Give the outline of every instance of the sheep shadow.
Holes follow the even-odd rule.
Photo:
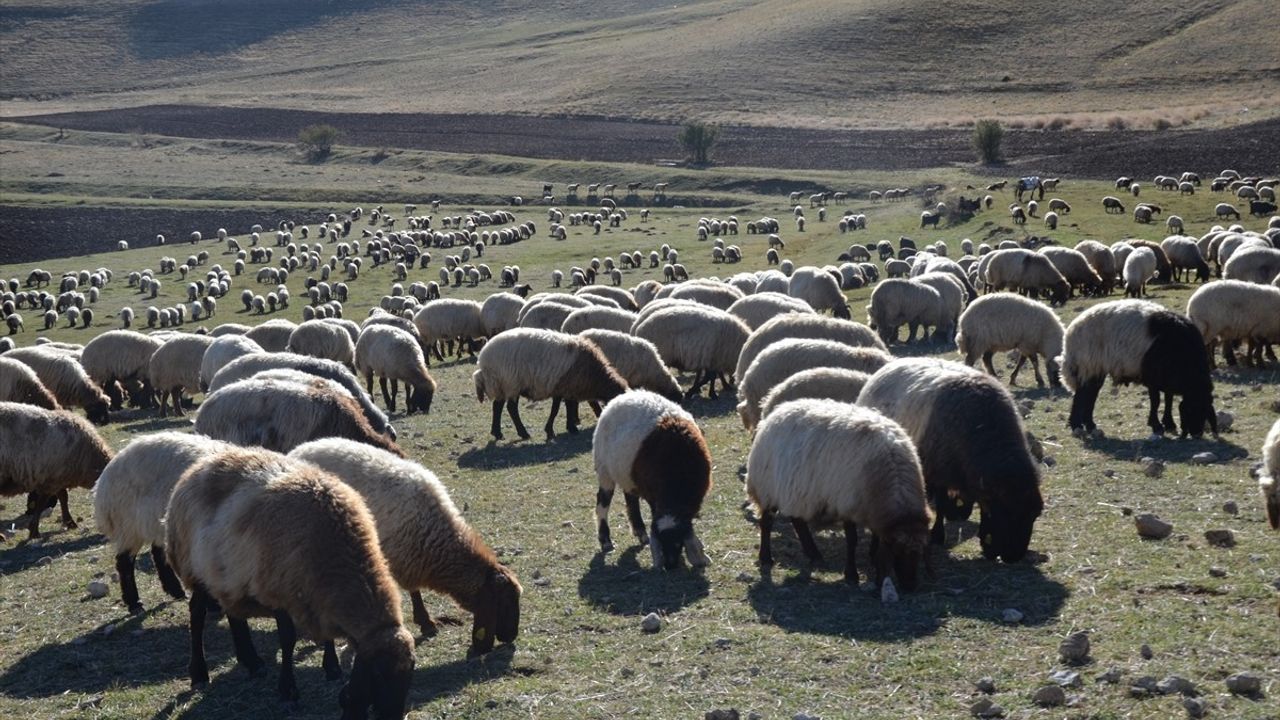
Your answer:
[[[181,431],[191,427],[195,417],[195,412],[188,409],[185,415],[160,417],[157,410],[134,409],[134,410],[112,412],[112,424],[119,423],[118,427],[122,430],[131,433],[146,433],[166,431]]]
[[[620,544],[633,543],[619,552],[609,553],[596,552],[578,583],[578,596],[601,610],[618,616],[637,616],[651,612],[668,613],[675,612],[709,595],[709,583],[703,572],[684,567],[670,572],[641,566],[638,556],[643,552],[647,556],[647,548],[640,546],[625,528],[618,528],[627,533],[625,537],[615,533],[615,540]],[[616,562],[609,562],[611,556],[616,557]]]
[[[737,414],[736,408],[739,401],[736,387],[728,391],[722,391],[718,393],[717,398],[713,400],[701,394],[681,403],[682,407],[697,418],[718,417]]]
[[[1199,439],[1191,438],[1179,439],[1171,434],[1158,438],[1145,437],[1128,439],[1107,437],[1098,439],[1090,438],[1079,439],[1085,448],[1116,460],[1136,461],[1144,457],[1152,457],[1169,463],[1190,464],[1194,455],[1204,452],[1212,452],[1220,463],[1249,457],[1249,450],[1221,437],[1215,440],[1209,435]]]
[[[511,441],[496,441],[491,439],[486,446],[472,448],[460,454],[457,461],[460,468],[488,470],[541,464],[568,459],[591,451],[593,428],[584,428],[576,434],[559,434],[550,441],[540,442],[536,439]],[[529,429],[534,438],[540,437],[542,432],[541,426]]]
[[[70,537],[67,533],[79,533],[79,530],[65,530],[61,526],[56,512],[50,512],[49,516],[42,519],[42,540],[37,544],[28,540],[26,527],[20,524],[16,529],[17,536],[8,541],[0,540],[0,547],[5,548],[2,561],[0,561],[0,578],[25,571],[37,565],[55,562],[59,556],[87,549],[107,542],[105,537],[98,533],[82,534],[77,537]],[[5,527],[14,521],[5,521]]]
[[[887,346],[890,354],[893,358],[915,357],[929,357],[946,351],[955,349],[955,344],[949,341],[944,343],[935,342],[931,339],[927,341],[918,339],[914,342],[907,342],[901,339]]]
[[[442,697],[452,695],[470,685],[500,678],[514,673],[533,674],[536,670],[525,668],[513,668],[512,664],[517,647],[512,644],[503,644],[484,655],[473,658],[461,658],[445,663],[426,666],[419,665],[415,670],[410,692],[408,706],[412,708],[423,705]]]

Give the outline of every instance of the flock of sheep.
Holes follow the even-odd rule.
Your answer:
[[[532,293],[514,265],[497,272],[500,289],[482,302],[441,297],[441,289],[496,277],[480,260],[489,248],[536,238],[537,228],[504,210],[435,219],[406,206],[402,229],[379,207],[362,230],[363,209],[331,215],[316,229],[283,222],[273,234],[254,227],[245,246],[222,230],[214,240],[235,258],[225,269],[205,251],[128,274],[130,291],[154,299],[163,276],[187,283],[187,302],[144,310],[148,333],[137,330],[131,308],[117,314],[122,326],[79,344],[48,342],[16,347],[23,309],[89,326],[96,301],[116,279],[107,268],[60,276],[39,269],[5,283],[0,300],[9,333],[0,349],[0,495],[27,494],[25,527],[36,538],[42,511],[60,501],[64,526],[74,527],[67,490],[92,487],[95,523],[113,545],[123,602],[134,613],[144,609],[133,571],[135,554],[149,549],[164,593],[189,600],[193,686],[209,681],[201,640],[209,609],[225,612],[241,665],[261,667],[245,619],[274,617],[282,646],[281,699],[298,700],[291,659],[298,633],[325,644],[324,672],[341,677],[334,640],[345,637],[358,650],[340,699],[345,717],[403,717],[414,656],[396,588],[410,591],[414,620],[424,637],[436,634],[420,590],[443,592],[474,616],[470,651],[481,654],[518,636],[521,584],[466,522],[435,474],[405,456],[392,423],[403,384],[403,412],[430,412],[437,385],[429,369],[432,358],[475,356],[474,395],[491,406],[491,435],[503,439],[503,414],[521,439],[529,439],[518,401],[551,399],[543,433],[551,440],[562,407],[567,433],[580,431],[582,402],[597,416],[593,438],[598,542],[605,553],[614,548],[607,518],[613,494],[622,489],[630,529],[658,567],[705,566],[710,557],[693,524],[711,487],[711,458],[702,430],[682,405],[701,392],[735,391],[742,426],[751,436],[745,491],[757,510],[760,565],[773,563],[770,538],[777,515],[788,518],[808,559],[820,560],[812,528],[837,524],[846,532],[845,578],[858,583],[855,549],[863,528],[871,532],[871,577],[885,602],[917,587],[919,566],[953,523],[980,509],[979,543],[985,557],[1016,563],[1026,555],[1043,505],[1039,451],[992,362],[998,352],[1018,355],[1010,383],[1029,360],[1038,384],[1064,385],[1074,393],[1069,424],[1078,434],[1099,434],[1093,412],[1105,379],[1147,387],[1151,432],[1218,433],[1211,374],[1218,345],[1229,365],[1243,343],[1246,362],[1262,365],[1280,338],[1280,218],[1272,217],[1265,232],[1218,226],[1201,236],[1064,247],[1040,243],[961,244],[962,257],[951,259],[946,245],[883,241],[852,245],[829,266],[798,266],[782,258],[777,219],[752,220],[746,231],[768,236],[768,269],[693,280],[669,245],[647,255],[665,277],[623,288],[623,271],[643,266],[640,249],[570,268],[570,292]],[[182,415],[185,396],[204,393],[191,434],[158,431],[113,451],[94,428],[127,405]],[[345,318],[343,305],[365,266],[390,265],[396,282],[361,322]],[[1170,282],[1193,270],[1201,284],[1182,315],[1143,298],[1149,282]],[[221,299],[240,283],[245,313],[265,316],[304,302],[301,324],[277,316],[255,326],[217,322]],[[1280,528],[1280,427],[1267,435],[1262,482],[1270,523]],[[697,239],[710,241],[713,264],[741,262],[743,249],[723,242],[740,224],[732,217],[701,219]],[[550,243],[565,238],[565,226],[627,222],[626,210],[606,206],[598,213],[548,212]],[[1127,297],[1098,303],[1064,326],[1049,306],[1079,295],[1106,296],[1122,285]],[[893,356],[904,342],[955,343],[964,362]],[[1256,203],[1273,196],[1274,181],[1223,174],[1222,190],[1253,188]],[[852,319],[844,291],[873,285],[864,325]],[[443,254],[438,281],[403,283],[433,260]],[[865,216],[845,213],[841,231],[865,228]],[[844,201],[845,192],[811,196],[814,207]],[[286,285],[304,275],[299,298]]]

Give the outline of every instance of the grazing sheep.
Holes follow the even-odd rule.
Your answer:
[[[246,618],[253,615],[274,615],[281,647],[281,666],[278,691],[283,702],[296,702],[299,695],[293,671],[293,652],[298,632],[320,642],[346,635],[357,650],[349,683],[338,694],[346,718],[366,717],[370,705],[378,718],[403,718],[414,661],[412,636],[403,628],[396,586],[378,545],[373,517],[356,491],[321,469],[257,449],[225,451],[206,458],[181,477],[175,487],[166,512],[166,548],[171,568],[190,590],[191,683],[198,688],[209,681],[203,643],[206,614],[214,601],[226,612],[239,662],[254,674],[264,665],[254,650]],[[328,678],[341,677],[336,655],[329,643],[323,664]]]
[[[1101,279],[1100,294],[1109,295],[1114,288],[1118,274],[1118,269],[1116,256],[1109,247],[1095,240],[1083,240],[1075,246],[1075,250],[1081,253],[1089,264]]]
[[[259,446],[280,452],[286,452],[307,441],[324,437],[344,437],[400,453],[394,442],[371,425],[360,403],[352,393],[339,383],[298,370],[271,369],[272,377],[264,377],[256,373],[245,380],[222,384],[221,377],[237,372],[237,366],[257,358],[249,356],[232,363],[215,377],[212,390],[198,411],[195,423],[197,433],[243,446]],[[313,362],[326,362],[317,359],[299,358]]]
[[[692,525],[711,486],[712,461],[703,434],[690,414],[672,401],[647,391],[636,390],[624,393],[612,401],[601,414],[593,438],[593,459],[599,484],[596,507],[598,538],[603,553],[613,548],[607,517],[614,491],[620,488],[624,493],[630,526],[640,543],[649,546],[655,566],[670,570],[679,566],[682,549],[692,567],[706,567],[710,561]],[[652,525],[647,533],[640,512],[641,499],[649,505]]]
[[[21,330],[25,330],[24,319],[20,313],[15,312],[5,317],[5,320],[9,335],[13,335]]]
[[[174,487],[183,473],[200,461],[235,446],[198,435],[175,432],[160,432],[138,437],[132,441],[106,465],[93,489],[94,513],[97,528],[112,544],[123,601],[131,614],[141,613],[143,609],[136,581],[134,558],[145,547],[149,545],[157,576],[165,592],[172,598],[185,599],[186,595],[177,577],[165,560],[165,533],[163,518]]]
[[[723,389],[727,389],[726,375],[733,370],[741,350],[751,332],[750,328],[739,319],[722,310],[696,304],[688,304],[662,308],[639,320],[633,330],[633,335],[651,341],[667,365],[682,371],[695,372],[694,382],[685,395],[685,401],[697,395],[703,384],[709,384],[709,398],[716,399],[715,382],[719,379]]]
[[[1182,396],[1179,412],[1183,436],[1202,436],[1206,421],[1216,436],[1217,427],[1208,357],[1204,350],[1204,338],[1188,318],[1149,301],[1137,300],[1118,300],[1095,305],[1076,317],[1066,330],[1062,368],[1065,385],[1075,393],[1068,425],[1074,431],[1093,432],[1096,428],[1093,416],[1098,395],[1108,375],[1116,383],[1140,383],[1148,388],[1150,404],[1148,423],[1155,435],[1176,431],[1171,408],[1174,393]],[[1157,415],[1160,392],[1166,394],[1163,423]]]
[[[801,371],[774,386],[761,402],[760,417],[761,421],[768,418],[774,410],[788,401],[803,399],[818,399],[851,404],[855,403],[862,388],[870,377],[869,373],[832,367],[816,367]]]
[[[234,360],[242,356],[255,353],[265,353],[264,349],[254,341],[242,335],[234,334],[218,335],[211,333],[212,341],[202,357],[199,369],[199,380],[201,392],[208,392],[210,384],[221,369]]]
[[[429,373],[421,347],[416,338],[404,330],[386,325],[374,325],[362,330],[355,346],[354,361],[357,372],[365,377],[366,389],[372,395],[374,374],[378,375],[382,394],[389,411],[394,412],[399,381],[404,381],[406,388],[406,412],[411,413],[416,409],[428,414],[436,388],[436,383]],[[388,381],[392,384],[388,393]]]
[[[1067,281],[1071,288],[1069,296],[1073,293],[1075,288],[1080,288],[1082,294],[1091,295],[1098,294],[1105,283],[1084,254],[1074,249],[1056,246],[1047,246],[1039,249],[1039,253],[1046,256]]]
[[[798,268],[791,274],[788,290],[788,296],[804,301],[818,313],[829,309],[835,318],[850,319],[851,315],[846,299],[840,288],[839,282],[823,269],[811,266]]]
[[[1265,247],[1259,244],[1239,248],[1224,263],[1222,273],[1224,278],[1242,280],[1262,284],[1266,284],[1280,272],[1280,249]]]
[[[739,380],[738,396],[740,400],[736,408],[745,429],[754,430],[760,421],[762,404],[766,395],[778,385],[797,373],[814,367],[826,367],[872,373],[889,362],[892,356],[877,348],[851,346],[830,340],[807,338],[788,338],[776,341],[759,353]]]
[[[350,366],[354,362],[355,342],[348,330],[327,320],[319,321],[313,320],[298,325],[291,333],[285,351],[330,360]]]
[[[1186,314],[1204,339],[1210,369],[1215,368],[1215,348],[1221,340],[1225,362],[1231,367],[1237,364],[1233,346],[1240,341],[1249,341],[1246,362],[1261,366],[1264,345],[1280,341],[1280,287],[1228,279],[1207,284],[1199,288],[1188,301]]]
[[[620,309],[598,306],[594,306],[570,311],[559,328],[553,328],[569,334],[579,334],[588,329],[604,329],[627,333],[637,318],[636,313]]]
[[[1259,479],[1260,488],[1263,492],[1268,519],[1272,529],[1280,530],[1280,420],[1277,420],[1272,426],[1264,442],[1263,451],[1263,464]]]
[[[774,292],[765,292],[748,295],[737,301],[727,309],[728,313],[741,320],[753,331],[777,316],[787,314],[814,314],[814,310],[803,300]]]
[[[766,349],[775,343],[785,339],[817,339],[834,341],[853,347],[867,347],[887,352],[886,346],[871,328],[856,322],[843,321],[814,314],[786,314],[770,320],[753,331],[743,346],[734,369],[734,376],[741,379],[755,359]]]
[[[1125,206],[1124,206],[1119,199],[1113,196],[1107,196],[1102,199],[1102,204],[1106,213],[1117,213],[1122,214],[1126,212]],[[1133,193],[1135,196],[1138,194],[1135,190]]]
[[[1070,296],[1070,285],[1048,257],[1030,250],[1018,248],[998,250],[984,257],[985,267],[985,282],[992,289],[997,291],[1007,289],[1022,292],[1031,297],[1038,297],[1041,291],[1048,292],[1051,305],[1063,305]]]
[[[1208,281],[1210,274],[1210,269],[1194,239],[1176,236],[1165,237],[1160,245],[1165,254],[1170,259],[1172,279],[1176,280],[1185,281],[1189,279],[1189,271],[1195,270],[1197,279],[1202,283]]]
[[[1230,203],[1218,203],[1215,207],[1215,215],[1219,218],[1230,217],[1234,217],[1234,219],[1239,220],[1241,216],[1239,211]]]
[[[941,312],[933,337],[934,341],[953,342],[956,331],[958,319],[965,306],[966,297],[963,285],[951,274],[943,272],[927,272],[912,279],[913,282],[929,286],[938,291],[941,299]]]
[[[906,432],[897,423],[868,408],[804,398],[783,404],[760,425],[747,461],[746,493],[757,509],[760,534],[759,564],[766,568],[772,565],[771,536],[775,513],[790,518],[807,558],[816,565],[822,559],[809,525],[842,521],[846,542],[845,582],[857,585],[858,577],[855,554],[860,525],[873,533],[872,553],[876,584],[883,589],[891,574],[905,591],[917,588],[917,569],[925,554],[931,515],[927,505],[921,463]]]
[[[633,312],[638,311],[639,307],[633,294],[628,290],[618,287],[593,285],[578,289],[575,294],[579,296],[592,296],[606,298],[617,304],[619,308]]]
[[[940,292],[933,287],[908,279],[890,279],[881,282],[870,295],[870,302],[866,307],[869,327],[878,332],[881,340],[886,344],[897,342],[899,327],[905,324],[909,327],[908,343],[914,342],[917,329],[923,327],[925,331],[922,341],[928,341],[928,327],[937,327],[945,322],[943,299]]]
[[[658,299],[665,297],[673,299],[680,299],[689,300],[722,310],[727,310],[736,302],[747,296],[742,291],[731,285],[713,281],[696,280],[676,286],[670,286],[670,291],[665,294],[659,292]]]
[[[291,335],[298,325],[288,320],[281,318],[277,318],[265,322],[247,331],[244,336],[256,342],[265,350],[269,352],[282,352],[286,350]]]
[[[20,362],[34,372],[42,386],[56,399],[57,406],[49,409],[83,408],[90,423],[101,424],[108,422],[110,399],[100,386],[92,380],[74,356],[58,351],[54,348],[43,346],[16,349],[5,354],[6,359]]]
[[[60,406],[53,394],[41,382],[35,371],[19,360],[10,358],[0,357],[0,402],[10,402],[27,404],[49,410],[61,410]]]
[[[858,405],[874,408],[902,425],[915,444],[921,462],[927,494],[937,514],[930,538],[936,545],[945,542],[945,520],[966,519],[976,501],[982,513],[978,533],[984,557],[993,560],[1000,557],[1006,564],[1020,561],[1027,552],[1035,522],[1043,510],[1039,472],[1027,442],[1025,430],[1009,390],[989,375],[955,362],[924,358],[903,358],[895,361],[873,375],[859,397]]]
[[[1124,280],[1126,297],[1137,298],[1146,296],[1146,284],[1156,273],[1157,262],[1154,254],[1148,247],[1135,248],[1126,258],[1122,275]]]
[[[513,572],[499,562],[493,552],[465,520],[436,476],[419,464],[349,440],[333,438],[304,443],[289,454],[289,458],[315,465],[341,479],[361,495],[373,516],[381,548],[395,582],[411,592],[414,620],[427,638],[438,632],[423,602],[420,589],[427,588],[447,595],[474,616],[471,654],[481,654],[493,649],[494,641],[513,642],[519,631],[521,587]]]
[[[596,345],[630,388],[648,390],[678,403],[682,397],[682,392],[675,377],[671,374],[663,363],[657,349],[651,342],[622,332],[600,329],[591,329],[580,332],[580,336]]]
[[[469,300],[452,299],[438,299],[425,304],[413,315],[413,322],[419,332],[424,348],[434,353],[443,362],[444,356],[439,345],[457,343],[457,358],[461,358],[464,348],[474,356],[478,346],[477,341],[485,337],[481,303]]]
[[[181,401],[184,391],[193,395],[201,389],[200,373],[204,355],[215,340],[207,335],[183,334],[167,340],[152,356],[149,363],[148,376],[159,397],[161,418],[166,415],[168,400],[172,396],[174,416],[183,416]]]
[[[56,499],[61,502],[63,527],[70,529],[78,527],[68,508],[68,489],[77,487],[90,488],[113,455],[110,448],[87,421],[67,411],[55,411],[21,403],[0,402],[0,446],[5,449],[0,455],[0,497],[27,494],[27,527],[31,539],[40,537],[39,524],[41,513]]]
[[[493,406],[491,433],[495,439],[502,439],[500,421],[503,405],[522,440],[530,437],[520,418],[517,404],[520,396],[532,400],[552,399],[552,408],[544,429],[549,440],[554,437],[553,424],[562,402],[566,405],[567,431],[572,434],[578,431],[578,408],[581,401],[596,402],[607,401],[627,390],[626,383],[611,366],[597,347],[581,337],[548,330],[517,328],[500,335],[485,345],[478,356],[478,368],[473,376],[478,401],[492,400]]]
[[[502,332],[518,327],[518,316],[525,303],[524,299],[513,293],[503,292],[490,295],[481,305],[481,320],[484,336],[491,338]]]
[[[965,358],[965,364],[971,367],[980,356],[988,372],[993,376],[998,376],[992,363],[993,353],[1011,350],[1019,351],[1019,359],[1010,377],[1010,384],[1016,384],[1016,376],[1026,361],[1030,359],[1038,386],[1044,386],[1037,358],[1043,356],[1051,387],[1060,387],[1060,371],[1057,358],[1062,354],[1065,329],[1055,313],[1040,303],[1011,293],[999,293],[984,296],[972,303],[960,317],[958,334],[956,338],[958,350]]]

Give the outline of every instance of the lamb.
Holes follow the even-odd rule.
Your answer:
[[[1280,287],[1228,279],[1206,284],[1193,293],[1187,304],[1186,314],[1203,338],[1211,369],[1215,367],[1215,351],[1218,341],[1222,342],[1224,358],[1227,364],[1233,366],[1237,364],[1233,348],[1238,341],[1249,340],[1249,350],[1245,360],[1261,367],[1264,344],[1280,342]]]
[[[796,269],[791,275],[787,295],[804,301],[817,312],[831,310],[834,317],[845,319],[851,319],[849,308],[838,281],[825,271],[817,267],[807,266]]]
[[[68,508],[68,489],[77,487],[90,488],[112,457],[111,449],[86,420],[64,410],[55,411],[21,403],[0,402],[0,444],[5,450],[0,456],[0,497],[27,494],[27,527],[31,539],[40,537],[39,524],[41,512],[56,499],[61,501],[63,527],[70,529],[78,527]]]
[[[724,389],[728,387],[724,376],[733,370],[741,350],[751,332],[750,328],[740,320],[724,311],[700,305],[683,305],[663,308],[640,320],[633,330],[633,335],[648,340],[654,344],[666,364],[679,370],[696,372],[694,382],[685,395],[685,401],[697,395],[703,384],[709,384],[709,397],[716,400],[715,383],[718,377]]]
[[[1280,419],[1273,424],[1264,442],[1262,471],[1259,478],[1259,484],[1263,494],[1269,523],[1273,529],[1280,530]]]
[[[448,595],[474,616],[471,655],[478,655],[492,650],[495,640],[506,643],[514,641],[518,633],[522,587],[513,572],[499,562],[493,552],[465,520],[436,476],[418,464],[350,440],[332,438],[308,442],[291,451],[289,458],[314,465],[338,477],[362,496],[373,516],[381,548],[395,582],[410,591],[414,618],[426,638],[438,633],[422,599],[421,589],[426,588]]]
[[[437,385],[427,370],[425,358],[417,339],[404,330],[386,325],[374,325],[363,330],[355,347],[354,361],[358,373],[364,375],[367,391],[372,395],[374,374],[378,375],[383,397],[389,410],[394,413],[398,382],[403,380],[406,386],[405,412],[411,413],[416,409],[428,414]],[[388,379],[392,385],[388,394]]]
[[[458,342],[457,357],[461,358],[464,347],[474,356],[477,345],[477,340],[485,337],[480,303],[471,300],[449,299],[440,299],[424,304],[413,317],[413,321],[419,332],[424,348],[432,350],[440,360],[444,360],[438,344]]]
[[[1077,288],[1081,289],[1082,294],[1094,295],[1099,293],[1104,284],[1103,280],[1087,259],[1084,254],[1074,249],[1055,246],[1047,246],[1040,249],[1040,253],[1049,259],[1054,266],[1067,281],[1072,289]]]
[[[397,589],[378,545],[373,518],[357,492],[321,469],[257,449],[224,451],[202,461],[181,477],[175,487],[166,512],[166,548],[172,569],[190,590],[191,682],[195,688],[207,684],[209,677],[202,644],[207,611],[214,602],[226,612],[239,661],[253,674],[264,665],[254,649],[246,620],[249,615],[274,614],[281,646],[280,697],[287,703],[297,702],[298,692],[293,671],[293,651],[298,631],[320,642],[347,635],[357,650],[350,681],[338,695],[346,717],[366,717],[370,705],[378,718],[403,718],[414,661],[412,636],[403,628]],[[330,680],[341,676],[332,643],[327,646],[323,665]]]
[[[868,373],[840,368],[826,367],[818,367],[798,372],[775,386],[765,397],[761,404],[760,417],[762,421],[768,418],[773,411],[785,403],[795,400],[810,398],[851,404],[855,403],[862,388],[870,377]]]
[[[1067,328],[1062,366],[1064,382],[1074,393],[1069,425],[1073,431],[1091,433],[1096,429],[1093,414],[1099,392],[1108,375],[1116,383],[1141,383],[1148,388],[1150,404],[1148,423],[1155,435],[1176,431],[1171,409],[1173,394],[1182,395],[1179,412],[1183,436],[1202,436],[1206,421],[1216,436],[1217,428],[1208,357],[1204,350],[1204,338],[1188,318],[1152,302],[1140,300],[1118,300],[1095,305],[1076,317]],[[1166,393],[1163,422],[1156,416],[1160,392]]]
[[[679,566],[682,549],[692,567],[706,567],[710,561],[692,525],[711,486],[711,457],[703,435],[691,415],[674,402],[647,391],[635,390],[623,394],[610,403],[600,416],[593,439],[593,460],[599,484],[596,508],[598,538],[603,553],[614,549],[607,518],[613,494],[619,487],[624,493],[629,523],[640,544],[649,546],[655,566],[670,570]],[[640,499],[649,505],[652,525],[647,533],[640,511]]]
[[[1176,236],[1171,236],[1165,238],[1160,244],[1161,248],[1169,259],[1172,270],[1172,279],[1180,279],[1185,280],[1189,270],[1195,270],[1197,279],[1202,283],[1207,281],[1210,276],[1210,269],[1194,239]]]
[[[759,424],[764,397],[777,386],[798,372],[817,367],[838,368],[868,373],[873,373],[892,359],[887,352],[876,348],[854,347],[830,340],[807,338],[789,338],[776,341],[759,353],[739,380],[738,393],[740,400],[736,408],[745,429],[752,431]]]
[[[870,302],[866,307],[869,327],[878,332],[881,340],[886,344],[897,342],[899,326],[906,324],[909,328],[908,343],[914,342],[917,328],[925,326],[926,330],[923,340],[928,340],[927,327],[944,324],[944,308],[942,295],[933,287],[912,280],[891,278],[880,283],[870,296]]]
[[[874,374],[860,395],[858,405],[874,408],[900,424],[917,447],[929,499],[937,515],[930,541],[940,545],[946,540],[945,520],[967,519],[976,501],[982,513],[978,533],[983,556],[1013,564],[1026,556],[1035,522],[1043,510],[1039,471],[1027,443],[1026,433],[1009,390],[989,375],[955,362],[924,358],[901,358]]]
[[[966,365],[972,366],[980,356],[988,372],[993,376],[998,376],[992,363],[993,353],[1016,349],[1020,357],[1010,377],[1010,384],[1015,384],[1017,374],[1027,360],[1031,361],[1038,387],[1044,386],[1037,358],[1043,356],[1051,387],[1060,387],[1060,369],[1057,361],[1062,352],[1065,329],[1055,313],[1038,302],[1011,293],[998,293],[984,296],[971,304],[960,317],[960,330],[956,340],[959,352],[964,356]]]
[[[484,336],[491,338],[499,333],[518,327],[518,316],[525,303],[524,299],[513,293],[502,292],[490,295],[481,305],[481,322]]]
[[[0,357],[0,402],[10,402],[27,404],[49,410],[60,410],[61,408],[53,394],[43,385],[35,372],[25,364],[15,359]]]
[[[131,403],[150,409],[154,399],[149,379],[149,359],[162,344],[161,340],[128,330],[110,330],[88,341],[81,356],[80,361],[88,375],[105,390],[110,398],[112,411],[122,408],[123,399],[118,382],[135,388],[140,383],[141,388],[130,394]]]
[[[40,384],[57,400],[57,406],[48,409],[82,407],[91,423],[103,424],[109,421],[110,399],[100,386],[91,379],[74,356],[41,346],[16,349],[5,354],[6,358],[20,362],[30,368],[39,379]]]
[[[291,333],[285,351],[330,360],[349,366],[354,362],[355,342],[348,329],[325,320],[311,320],[298,325]]]
[[[264,349],[254,341],[242,335],[230,334],[219,336],[209,335],[214,338],[202,357],[199,370],[199,380],[201,392],[208,392],[210,384],[218,372],[224,367],[236,359],[245,355],[257,353],[265,353]]]
[[[787,314],[768,321],[752,332],[740,353],[734,371],[735,377],[741,379],[757,356],[774,343],[789,338],[804,338],[829,340],[853,347],[868,347],[887,352],[885,345],[872,329],[859,323],[842,321],[814,314]]]
[[[741,320],[753,331],[774,318],[786,314],[814,314],[814,310],[805,301],[775,292],[764,292],[745,296],[727,309],[728,313]]]
[[[345,437],[399,453],[394,441],[371,425],[356,397],[342,385],[332,380],[298,371],[271,369],[277,376],[270,378],[254,375],[247,379],[224,384],[220,382],[224,374],[235,373],[237,365],[257,358],[250,356],[231,364],[215,377],[212,390],[197,413],[194,430],[198,433],[243,446],[259,446],[284,453],[307,441],[323,437]],[[326,362],[315,359],[300,358],[314,362]],[[280,377],[283,372],[291,376],[287,379]]]
[[[747,495],[757,509],[760,533],[759,564],[766,569],[773,564],[770,538],[776,513],[790,518],[808,559],[816,565],[822,560],[809,525],[842,521],[846,542],[845,582],[856,585],[859,578],[855,556],[860,524],[873,533],[872,553],[877,585],[886,593],[891,573],[904,590],[915,590],[918,584],[917,567],[924,558],[931,515],[927,505],[921,463],[905,430],[892,420],[868,408],[803,398],[783,404],[761,424],[747,460]]]
[[[590,329],[579,332],[580,336],[596,345],[630,388],[648,390],[678,403],[682,397],[682,392],[676,379],[664,365],[656,347],[649,341],[632,336],[625,332],[601,329]]]
[[[1254,245],[1241,248],[1232,254],[1223,266],[1223,278],[1235,279],[1267,285],[1280,271],[1280,249],[1265,247],[1261,245]]]
[[[565,318],[559,330],[569,334],[579,334],[588,329],[604,329],[627,333],[637,318],[636,313],[616,308],[602,307],[589,307],[571,311]]]
[[[566,404],[567,430],[572,434],[578,431],[578,406],[581,401],[597,402],[609,400],[627,390],[626,383],[611,366],[597,347],[581,337],[547,330],[516,328],[493,339],[480,351],[477,369],[473,376],[478,401],[491,400],[493,409],[491,433],[496,440],[502,439],[500,420],[503,405],[522,440],[530,437],[520,418],[517,403],[522,396],[531,400],[552,399],[552,408],[544,429],[549,440],[554,437],[553,424],[562,402]]]
[[[161,432],[142,436],[132,441],[105,466],[93,489],[94,514],[98,530],[112,543],[123,600],[131,615],[141,613],[143,609],[136,581],[134,559],[142,548],[149,546],[158,578],[164,591],[172,598],[185,599],[186,595],[179,580],[166,562],[163,518],[174,487],[183,473],[200,461],[235,446],[202,436],[176,432]]]
[[[1146,284],[1155,274],[1157,265],[1155,255],[1148,247],[1137,248],[1126,258],[1123,273],[1126,297],[1137,298],[1146,296]]]
[[[1048,291],[1051,305],[1060,305],[1066,302],[1070,294],[1070,285],[1048,257],[1029,250],[1019,248],[998,250],[984,257],[985,267],[985,283],[995,290],[1011,289],[1035,297],[1042,291]]]
[[[279,317],[265,322],[247,331],[244,336],[257,343],[265,350],[269,352],[284,352],[288,346],[289,340],[293,332],[298,326],[292,322]]]
[[[199,391],[201,386],[200,373],[204,355],[215,340],[207,335],[183,334],[168,340],[152,355],[149,365],[148,377],[159,396],[161,418],[166,415],[168,399],[172,396],[174,416],[183,416],[181,401],[184,391],[193,394]]]

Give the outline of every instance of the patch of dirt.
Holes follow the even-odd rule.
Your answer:
[[[488,153],[526,157],[615,162],[653,163],[680,154],[675,140],[677,124],[586,116],[552,117],[482,114],[372,114],[170,105],[20,117],[12,121],[91,131],[285,142],[294,142],[301,127],[326,122],[341,130],[343,144],[370,147],[394,147],[458,153]],[[990,169],[993,174],[1033,173],[1079,177],[1110,178],[1121,175],[1142,177],[1191,169],[1206,174],[1230,166],[1247,174],[1280,168],[1279,118],[1253,124],[1218,130],[1114,131],[1110,132],[1006,130],[1004,150],[1010,164]],[[725,126],[713,154],[717,165],[830,170],[900,170],[971,164],[973,159],[969,130],[831,130]]]

